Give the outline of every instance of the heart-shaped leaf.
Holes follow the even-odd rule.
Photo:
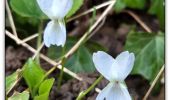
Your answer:
[[[136,59],[135,60],[135,64],[133,69],[132,74],[139,74],[143,76],[147,79],[151,81],[155,78],[163,64],[164,64],[164,34],[160,32],[156,34],[157,33],[150,33],[152,34],[147,33],[143,33],[131,32],[130,34],[129,32],[127,39],[125,47],[125,49],[131,52],[134,52],[135,54]]]

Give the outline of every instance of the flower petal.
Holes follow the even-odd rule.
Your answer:
[[[58,19],[63,19],[64,17],[72,7],[73,1],[71,0],[37,0],[38,4],[43,12],[49,17],[49,18],[54,20],[55,18],[55,20]]]
[[[131,71],[133,67],[134,63],[135,57],[133,53],[128,53],[130,52],[126,51],[124,52],[123,52],[116,57],[116,61],[118,62],[119,66],[118,70],[119,80],[124,80],[128,75]]]
[[[61,22],[54,21],[50,21],[47,25],[44,32],[44,42],[47,47],[48,47],[52,44],[53,45],[61,46],[59,45],[64,46],[66,39],[66,30],[65,25]]]
[[[118,71],[114,68],[118,68],[118,64],[117,64],[116,60],[106,53],[102,51],[98,51],[97,53],[93,53],[93,61],[96,68],[104,77],[110,81],[114,81],[112,80],[119,78],[116,76],[118,76],[117,72],[115,71]]]
[[[65,17],[63,16],[67,16],[66,15],[70,10],[72,8],[73,2],[72,0],[54,0],[52,8],[52,11],[55,17],[58,17],[56,18],[61,19]]]
[[[114,84],[110,82],[98,95],[96,98],[96,100],[108,100],[106,98],[109,93],[113,91],[112,90]]]
[[[37,2],[39,6],[43,13],[44,12],[50,19],[53,15],[54,16],[54,14],[53,14],[51,8],[52,10],[51,6],[52,7],[54,0],[37,0]]]
[[[118,83],[120,84],[114,83],[109,83],[98,95],[96,99],[97,100],[131,100],[131,97],[125,85]]]

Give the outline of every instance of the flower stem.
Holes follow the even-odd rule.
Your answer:
[[[61,85],[63,77],[64,70],[64,66],[65,58],[62,58],[62,65],[61,63],[62,66],[59,77],[57,89],[60,90]],[[63,56],[65,52],[65,47],[63,47],[62,50],[62,55],[60,56]]]
[[[79,93],[79,96],[75,99],[78,100],[82,100],[82,98],[94,88],[103,78],[103,76],[101,74],[100,76],[88,89]]]
[[[40,22],[38,30],[38,34],[37,45],[37,50],[41,44],[42,39],[42,35],[43,25],[43,20],[40,20]],[[40,64],[39,58],[39,54],[37,54],[35,61],[39,64]]]

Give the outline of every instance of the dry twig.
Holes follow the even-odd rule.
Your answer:
[[[94,11],[94,8],[97,10],[109,5],[113,3],[113,0],[112,0],[105,2],[90,9],[86,11],[75,16],[67,20],[67,22],[69,22],[83,16],[90,13]]]
[[[124,10],[123,12],[127,13],[135,19],[141,26],[142,28],[143,26],[143,29],[147,31],[149,33],[153,32],[152,31],[139,17],[139,16],[134,13],[133,12],[128,10]]]
[[[15,36],[18,37],[16,30],[16,29],[13,19],[10,8],[9,9],[8,1],[6,0],[6,8],[9,20],[12,30]],[[17,43],[19,42],[17,41],[16,41]]]
[[[148,97],[155,85],[163,72],[165,67],[163,66],[165,65],[163,65],[159,72],[152,83],[149,89],[145,95],[143,99],[143,100],[147,100]]]

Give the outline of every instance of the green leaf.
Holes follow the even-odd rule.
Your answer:
[[[86,47],[82,46],[74,53],[74,56],[73,54],[65,64],[66,67],[74,72],[78,73],[83,72],[94,72],[95,70],[94,64],[93,64],[92,60],[92,56]]]
[[[160,24],[161,28],[164,29],[165,25],[165,11],[164,0],[152,0],[151,6],[149,10],[149,13],[152,14],[156,15],[158,17]]]
[[[36,0],[10,0],[10,4],[12,9],[13,10],[18,14],[21,16],[26,17],[32,17],[40,19],[47,19],[47,17],[41,10],[38,5]]]
[[[75,53],[67,60],[66,59],[65,66],[66,67],[73,71],[78,73],[79,72],[92,72],[96,69],[95,68],[92,61],[92,53],[98,51],[98,50],[102,50],[105,51],[106,49],[102,47],[102,46],[97,43],[96,43],[90,41],[86,42],[87,43],[81,45]],[[61,47],[51,46],[48,50],[48,54],[47,54],[50,58],[55,59],[61,58],[62,54],[62,49]],[[65,46],[65,50],[64,54],[70,50],[71,48],[78,40],[74,38],[69,37],[66,42]]]
[[[35,100],[48,100],[48,95],[50,94],[47,93],[45,93],[39,96],[35,96],[34,99]]]
[[[135,54],[135,64],[133,69],[132,74],[139,74],[146,78],[146,79],[150,80],[150,83],[155,78],[163,64],[164,64],[164,34],[160,32],[156,34],[154,33],[148,34],[150,33],[143,33],[131,32],[130,34],[129,32],[127,39],[125,47],[125,49],[131,52],[134,52]]]
[[[126,5],[127,7],[132,8],[143,9],[145,7],[146,1],[147,0],[123,0],[123,1]]]
[[[8,100],[29,100],[29,92],[27,91],[25,91],[21,93],[15,92],[14,93],[11,97],[8,98]]]
[[[98,51],[107,51],[109,50],[98,43],[93,41],[87,41],[89,42],[85,43],[85,47],[87,47],[87,48],[90,52],[91,54]]]
[[[33,99],[38,100],[48,100],[49,94],[52,87],[55,79],[53,78],[49,79],[46,79],[43,83],[42,82],[39,88],[39,96],[37,96]]]
[[[43,94],[47,92],[48,93],[49,93],[52,87],[55,80],[54,78],[50,78],[52,79],[47,79],[42,83],[41,84],[39,88],[39,94]]]
[[[114,7],[112,8],[117,12],[121,12],[126,6],[126,4],[122,1],[124,0],[117,0]]]
[[[21,70],[19,68],[17,71],[10,75],[5,78],[5,85],[6,89],[5,90],[7,94],[8,94],[18,81]]]
[[[84,1],[82,0],[73,0],[73,5],[71,9],[66,16],[67,18],[72,16],[72,15],[76,13],[76,11],[78,11],[82,5]]]
[[[38,88],[40,84],[43,80],[45,76],[45,74],[43,70],[39,65],[34,62],[36,61],[34,61],[30,58],[24,66],[23,75],[24,78],[32,94],[32,96],[36,95],[38,91]]]

